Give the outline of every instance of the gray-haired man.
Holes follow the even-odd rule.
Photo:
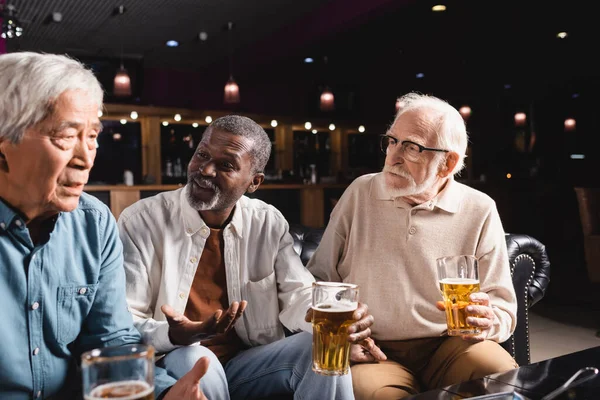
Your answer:
[[[96,155],[96,139],[102,129],[98,116],[103,101],[103,92],[94,74],[76,61],[63,56],[24,52],[0,55],[0,198],[0,321],[0,399],[80,398],[80,380],[75,373],[81,353],[99,347],[138,343],[142,339],[133,324],[125,299],[125,280],[121,244],[114,219],[106,206],[82,192]],[[206,399],[198,388],[198,382],[208,367],[208,359],[203,359],[194,366],[193,371],[178,382],[159,368],[155,378],[155,395],[166,399]]]

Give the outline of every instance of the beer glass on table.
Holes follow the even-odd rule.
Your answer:
[[[480,291],[480,285],[478,271],[478,262],[475,257],[467,255],[444,257],[437,259],[438,282],[443,298],[449,336],[475,335],[480,333],[480,329],[466,323],[467,318],[466,307],[472,303],[470,299],[470,294]]]
[[[154,400],[154,348],[148,345],[137,344],[133,345],[117,346],[95,349],[82,354],[82,372],[84,399],[89,400],[105,399],[110,398],[124,400]]]
[[[317,373],[324,375],[343,375],[349,372],[350,345],[347,329],[354,321],[352,316],[358,305],[358,285],[344,283],[326,282],[314,282],[312,290],[313,362],[313,370]]]

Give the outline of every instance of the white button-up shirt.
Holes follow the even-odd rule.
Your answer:
[[[277,209],[261,201],[243,196],[237,203],[231,221],[224,229],[224,258],[229,302],[248,300],[248,305],[242,317],[234,326],[238,336],[248,345],[253,346],[270,343],[285,337],[281,323],[292,331],[312,329],[303,319],[311,301],[311,288],[314,278],[305,268],[293,248],[293,240],[288,231],[288,223]],[[195,273],[210,230],[197,212],[189,204],[186,197],[186,187],[139,201],[123,211],[118,222],[120,236],[124,246],[124,262],[127,280],[127,300],[136,326],[146,342],[154,346],[158,352],[167,352],[177,347],[170,342],[168,335],[168,323],[160,308],[164,304],[170,305],[179,313],[184,314]]]

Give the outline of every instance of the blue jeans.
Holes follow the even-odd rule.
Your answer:
[[[270,344],[251,348],[238,354],[223,367],[213,353],[203,346],[191,346],[179,348],[171,352],[159,361],[159,365],[165,368],[169,374],[179,379],[189,371],[200,357],[208,356],[211,362],[207,372],[200,384],[203,391],[209,400],[237,400],[256,399],[281,394],[294,394],[294,400],[354,400],[351,375],[336,377],[318,375],[312,371],[312,334],[302,332]]]

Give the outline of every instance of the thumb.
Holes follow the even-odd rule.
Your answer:
[[[206,373],[208,369],[210,361],[206,356],[199,359],[194,366],[183,378],[184,379],[192,381],[194,384],[198,385],[201,379]]]
[[[166,304],[161,306],[161,311],[164,313],[168,320],[176,321],[177,322],[181,321],[181,316],[178,314],[176,312],[170,305]]]
[[[312,307],[308,309],[305,316],[305,322],[312,322],[313,311]]]
[[[445,305],[443,301],[437,301],[436,304],[437,309],[441,311],[445,311]]]

